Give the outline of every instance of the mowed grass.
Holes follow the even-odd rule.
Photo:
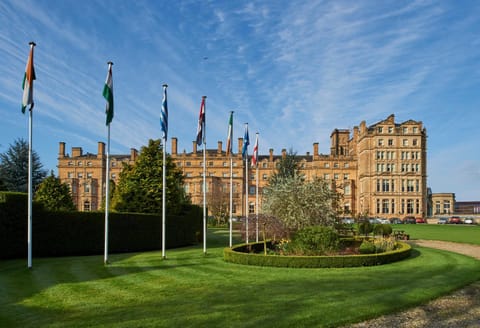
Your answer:
[[[412,257],[404,261],[382,266],[339,269],[298,269],[245,266],[223,262],[223,247],[228,244],[228,232],[224,230],[210,230],[208,237],[208,254],[204,256],[201,246],[172,250],[167,250],[167,260],[161,260],[161,252],[110,255],[111,265],[103,266],[103,256],[34,259],[32,270],[26,269],[26,260],[0,261],[0,327],[259,327],[333,327],[360,321],[420,304],[480,279],[480,262],[468,257],[448,252],[424,248],[415,248]]]
[[[395,230],[403,230],[410,235],[412,239],[438,240],[456,242],[480,245],[480,225],[466,225],[422,224],[401,224],[399,225],[394,225],[391,227]]]

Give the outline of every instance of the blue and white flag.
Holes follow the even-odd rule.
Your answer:
[[[163,88],[163,96],[161,113],[160,118],[161,129],[163,133],[163,137],[166,141],[167,137],[168,129],[168,115],[167,94],[167,89],[168,85],[164,83]]]
[[[245,132],[243,141],[242,156],[243,158],[247,158],[248,156],[248,152],[249,138],[248,127],[248,123],[245,123]]]

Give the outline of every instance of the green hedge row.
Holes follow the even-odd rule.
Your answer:
[[[39,257],[104,254],[104,240],[105,216],[104,212],[49,212],[34,202],[32,220],[32,257]],[[157,215],[130,213],[109,213],[109,253],[135,252],[161,249],[162,223],[162,215]],[[27,256],[27,195],[18,193],[0,193],[0,259],[21,258]],[[186,206],[180,215],[167,215],[166,222],[165,240],[166,248],[172,248],[194,244],[202,239],[202,210],[197,206]]]
[[[402,242],[398,242],[398,248],[394,251],[377,254],[351,255],[327,256],[301,256],[265,255],[251,252],[263,251],[263,242],[260,243],[242,244],[229,248],[224,248],[224,260],[228,262],[240,264],[262,266],[284,267],[303,268],[321,268],[344,267],[373,266],[395,262],[409,257],[411,252],[411,246]]]

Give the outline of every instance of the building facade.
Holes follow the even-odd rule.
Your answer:
[[[409,215],[422,217],[427,215],[427,179],[426,168],[427,134],[422,122],[410,120],[396,124],[394,114],[385,119],[368,127],[364,121],[352,129],[334,129],[330,136],[330,154],[319,154],[319,143],[313,143],[312,153],[308,152],[304,155],[296,155],[301,173],[308,179],[319,177],[328,181],[333,188],[342,195],[342,206],[346,215],[364,215],[389,218]],[[277,156],[271,148],[268,155],[259,155],[257,169],[249,166],[247,171],[241,153],[244,138],[238,138],[238,151],[230,157],[223,148],[222,142],[217,142],[217,149],[206,149],[206,179],[207,201],[209,208],[228,206],[230,195],[230,162],[232,160],[233,216],[245,216],[248,203],[248,213],[256,213],[256,205],[257,173],[259,195],[267,184],[269,179],[276,171],[279,161],[288,154],[284,148]],[[72,156],[65,155],[65,144],[60,142],[59,163],[59,178],[70,185],[75,203],[80,210],[98,209],[104,197],[104,182],[106,158],[103,143],[98,143],[98,154],[82,154],[81,148],[72,148]],[[182,171],[185,178],[185,190],[194,204],[203,204],[203,149],[197,149],[196,143],[192,142],[192,151],[179,153],[177,147],[177,138],[171,138],[171,158]],[[138,154],[133,148],[130,155],[112,155],[111,179],[115,182],[121,169],[121,162],[133,163]],[[258,202],[261,208],[261,195]]]

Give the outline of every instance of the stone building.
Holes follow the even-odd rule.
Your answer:
[[[319,143],[313,143],[312,152],[295,156],[299,161],[299,169],[306,179],[320,177],[328,181],[342,196],[342,205],[347,215],[365,214],[376,217],[384,217],[423,216],[427,215],[426,130],[421,122],[410,120],[396,124],[394,114],[383,120],[368,127],[364,121],[352,129],[334,129],[330,136],[330,154],[319,154]],[[80,210],[91,210],[98,209],[104,196],[105,155],[103,142],[98,144],[98,154],[82,154],[81,148],[72,147],[72,156],[65,155],[65,144],[60,142],[59,163],[59,175],[61,180],[71,185],[75,203]],[[206,185],[208,206],[228,206],[230,187],[230,159],[219,140],[216,149],[206,149]],[[193,141],[191,153],[184,151],[179,153],[177,148],[178,138],[171,138],[171,157],[184,174],[185,180],[185,190],[194,204],[203,204],[203,152]],[[244,216],[247,202],[249,213],[255,213],[256,197],[256,168],[248,168],[248,203],[246,198],[245,163],[242,159],[241,152],[244,138],[238,138],[238,150],[232,155],[233,205],[233,216]],[[277,164],[287,153],[284,148],[277,156],[271,148],[268,154],[258,156],[258,186],[260,195],[269,178],[276,170]],[[111,178],[115,181],[121,169],[121,162],[134,163],[137,153],[133,148],[130,155],[112,155]]]

